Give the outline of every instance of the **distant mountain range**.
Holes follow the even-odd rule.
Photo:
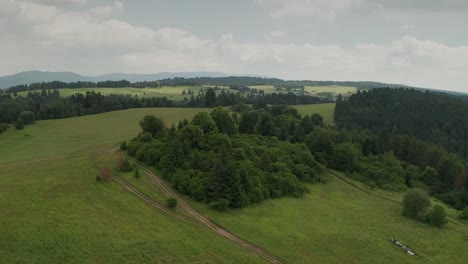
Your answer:
[[[70,72],[59,72],[37,71],[26,71],[11,75],[0,77],[0,88],[6,88],[17,85],[28,84],[39,82],[61,81],[65,82],[88,81],[92,81],[94,82],[110,80],[116,81],[125,79],[131,82],[160,80],[165,79],[179,77],[187,78],[202,77],[227,77],[227,74],[220,72],[164,72],[152,74],[137,74],[113,73],[96,76],[85,76]]]

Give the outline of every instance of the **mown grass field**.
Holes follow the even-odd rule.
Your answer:
[[[168,124],[186,118],[190,119],[199,111],[208,109],[176,109],[155,108],[151,109],[134,109],[61,120],[40,121],[22,131],[10,130],[0,136],[0,263],[235,263],[263,263],[259,257],[200,226],[185,223],[159,212],[134,196],[118,184],[111,182],[103,184],[96,183],[95,176],[104,165],[115,165],[115,158],[105,151],[134,136],[139,132],[138,122],[144,114],[154,114],[161,117]],[[440,229],[405,218],[401,214],[401,194],[382,191],[363,191],[332,176],[328,184],[310,185],[310,193],[301,198],[288,198],[271,200],[239,210],[232,210],[222,213],[214,211],[204,204],[190,201],[193,206],[212,220],[235,234],[265,249],[290,263],[464,263],[468,261],[467,243],[462,237],[468,234],[467,222],[459,222],[453,218],[446,227]],[[158,201],[164,201],[162,194],[154,188],[141,170],[142,178],[134,179],[132,173],[122,174],[124,178]],[[418,257],[411,257],[387,241],[391,238],[401,239],[417,253]],[[298,106],[299,112],[308,114],[333,110],[331,105]],[[454,217],[456,212],[450,209],[449,214]],[[363,186],[355,181],[355,186]]]
[[[335,103],[329,103],[327,104],[318,104],[306,105],[302,105],[292,106],[295,108],[303,115],[311,115],[315,113],[316,113],[320,114],[323,118],[325,123],[331,124],[334,123],[334,119],[333,115],[334,113]]]
[[[185,98],[190,99],[191,95],[187,94],[183,95],[182,94],[184,90],[188,93],[190,89],[190,91],[194,92],[195,97],[202,89],[205,90],[210,86],[165,86],[157,88],[134,88],[130,87],[122,88],[81,88],[59,89],[60,95],[62,97],[68,97],[77,93],[85,94],[92,91],[99,92],[104,95],[108,95],[112,94],[117,95],[126,95],[137,96],[140,98],[165,97],[175,100],[182,100]],[[18,95],[25,97],[28,92],[19,92]],[[229,89],[226,87],[220,87],[223,89]]]
[[[0,263],[265,263],[259,257],[200,226],[186,223],[157,211],[114,182],[96,183],[95,178],[101,168],[107,165],[114,166],[116,159],[104,150],[116,146],[120,141],[134,137],[139,130],[138,122],[144,114],[154,114],[160,116],[168,123],[176,122],[206,109],[135,109],[76,118],[38,122],[22,131],[11,130],[0,136],[0,213]],[[143,177],[137,181],[128,175],[122,175],[155,198],[159,195],[150,188],[149,179]]]

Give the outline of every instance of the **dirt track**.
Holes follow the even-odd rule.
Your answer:
[[[155,186],[159,188],[166,196],[176,198],[178,202],[177,205],[178,206],[187,213],[192,216],[198,221],[195,223],[200,223],[206,226],[212,230],[239,245],[262,257],[272,263],[284,263],[280,259],[257,246],[238,237],[226,230],[218,226],[196,211],[182,199],[178,197],[176,193],[160,178],[151,171],[141,164],[134,162],[133,163],[138,165],[151,179]],[[175,217],[188,222],[195,222],[195,220],[176,213],[159,204],[132,186],[127,182],[118,177],[114,177],[114,180],[125,186],[125,188],[133,193],[153,206]],[[115,148],[110,151],[114,156],[119,157],[119,154],[115,153],[119,149]]]

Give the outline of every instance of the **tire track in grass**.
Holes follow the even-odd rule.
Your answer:
[[[159,188],[166,196],[175,198],[178,202],[177,204],[181,209],[189,214],[199,221],[196,223],[201,223],[213,231],[239,245],[240,246],[245,248],[269,261],[271,263],[284,263],[284,261],[261,248],[251,243],[236,236],[225,229],[215,224],[204,216],[195,210],[182,199],[178,197],[176,193],[159,177],[157,176],[150,170],[140,163],[131,161],[133,163],[140,167],[151,179],[155,186]],[[114,148],[109,151],[116,157],[121,157],[116,152],[119,148]]]

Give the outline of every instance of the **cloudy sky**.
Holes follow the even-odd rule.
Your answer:
[[[231,74],[258,74],[289,79],[334,80],[369,80],[462,91],[468,91],[468,0],[213,0],[18,0],[0,0],[0,76],[28,70],[72,71],[80,74],[93,75],[114,72],[139,73],[154,73],[164,71],[219,71]]]

